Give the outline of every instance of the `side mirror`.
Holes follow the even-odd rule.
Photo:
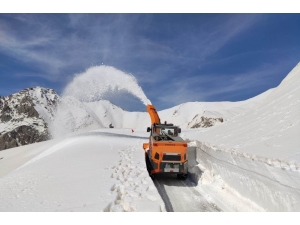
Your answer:
[[[178,131],[178,133],[181,133],[181,128],[179,128]]]
[[[149,127],[147,127],[147,132],[150,132],[151,130],[151,128]]]

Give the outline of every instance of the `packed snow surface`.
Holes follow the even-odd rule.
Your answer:
[[[113,133],[105,129],[77,135],[63,139],[58,139],[20,147],[12,150],[0,152],[0,184],[1,190],[0,197],[1,201],[0,211],[106,211],[165,211],[164,204],[146,171],[144,159],[144,153],[141,146],[146,139],[138,133],[126,129]]]

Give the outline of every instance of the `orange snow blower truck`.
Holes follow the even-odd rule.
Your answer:
[[[179,127],[172,124],[166,124],[168,123],[161,124],[160,119],[154,106],[148,104],[146,108],[150,116],[151,120],[151,127],[147,127],[147,132],[150,132],[149,143],[144,143],[143,148],[145,152],[145,159],[148,172],[151,178],[154,179],[156,173],[170,173],[177,174],[178,179],[187,179],[188,171],[188,152],[187,143],[178,135],[181,133],[181,129]]]

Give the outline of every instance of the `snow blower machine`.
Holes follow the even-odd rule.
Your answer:
[[[152,105],[147,105],[146,108],[150,116],[151,120],[151,127],[147,127],[147,132],[150,132],[149,143],[144,143],[143,148],[145,152],[145,159],[148,172],[150,177],[154,179],[156,174],[161,173],[177,174],[178,178],[183,180],[187,179],[188,171],[188,152],[187,143],[178,135],[181,133],[181,129],[179,127],[172,124],[167,124],[167,122],[161,125],[160,119],[157,113],[156,108]]]

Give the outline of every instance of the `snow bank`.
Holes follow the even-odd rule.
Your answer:
[[[204,186],[212,183],[215,177],[222,180],[225,184],[239,193],[243,198],[247,198],[255,204],[267,211],[300,211],[300,169],[299,165],[291,164],[285,162],[258,157],[254,155],[242,154],[242,153],[230,150],[225,150],[212,146],[207,143],[197,142],[196,159],[198,163],[203,167],[200,170],[203,175],[197,177],[199,182]]]

